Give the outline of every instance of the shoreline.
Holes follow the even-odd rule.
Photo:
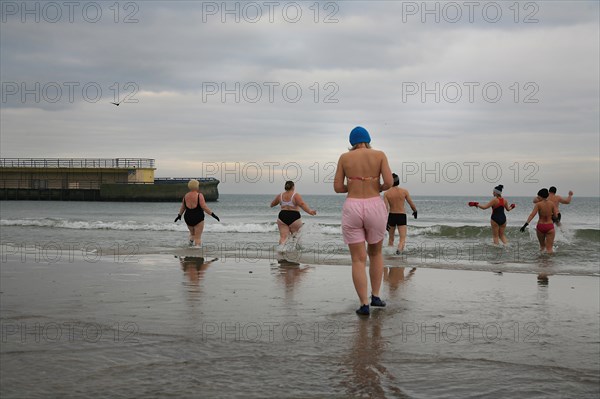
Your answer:
[[[1,262],[31,262],[37,264],[72,263],[77,260],[87,263],[105,262],[122,263],[137,263],[146,258],[157,256],[194,256],[218,258],[224,261],[240,262],[245,261],[252,262],[285,260],[313,266],[350,266],[351,262],[349,253],[339,251],[345,247],[331,245],[322,247],[320,252],[311,247],[289,250],[278,253],[276,244],[256,242],[205,243],[202,248],[191,248],[185,244],[175,247],[145,247],[142,242],[130,241],[99,244],[86,240],[69,242],[44,241],[40,244],[6,241],[2,243]],[[400,255],[395,255],[390,247],[383,247],[384,267],[402,267],[426,269],[488,272],[494,273],[545,274],[549,276],[577,276],[600,277],[600,268],[594,271],[562,268],[558,261],[564,261],[564,255],[558,252],[552,255],[520,248],[518,244],[506,248],[485,243],[479,244],[467,243],[463,249],[454,245],[448,248],[440,247],[427,251],[420,249],[407,251]]]
[[[358,303],[349,268],[284,261],[215,259],[208,257],[155,254],[139,256],[136,263],[108,261],[86,262],[81,258],[49,264],[8,261],[1,266],[2,397],[86,396],[100,392],[110,396],[192,396],[199,393],[211,397],[298,397],[397,396],[399,391],[410,397],[494,395],[507,398],[534,392],[541,397],[559,397],[567,391],[579,397],[591,397],[598,392],[600,348],[598,344],[600,287],[597,279],[580,276],[553,276],[541,282],[535,274],[508,273],[395,267],[386,269],[381,294],[388,307],[374,310],[365,320],[353,314]],[[435,386],[425,383],[424,375],[437,380]],[[507,380],[523,382],[506,385]]]

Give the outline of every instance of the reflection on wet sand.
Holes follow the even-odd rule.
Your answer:
[[[552,269],[554,265],[553,257],[546,254],[540,254],[539,260],[538,267],[543,270],[537,275],[537,280],[538,286],[549,286],[549,276],[553,274]]]
[[[299,263],[291,261],[284,259],[278,259],[277,262],[272,264],[272,272],[284,285],[286,289],[286,293],[293,291],[294,288],[308,271],[312,269],[312,267],[304,266],[303,268]]]
[[[406,397],[400,389],[392,373],[390,373],[382,363],[382,356],[387,346],[386,341],[382,336],[382,326],[387,316],[384,311],[374,311],[369,318],[358,318],[355,333],[350,352],[345,358],[343,374],[347,377],[344,386],[347,391],[347,397],[374,398],[397,397]]]
[[[417,268],[411,268],[409,272],[405,276],[405,267],[384,267],[384,282],[387,283],[389,289],[390,295],[393,298],[397,296],[397,291],[401,284],[402,284],[413,276]]]
[[[184,274],[187,278],[187,281],[183,284],[188,287],[188,291],[191,295],[192,298],[196,298],[200,292],[199,287],[200,287],[199,283],[204,278],[204,274],[212,262],[218,260],[218,258],[214,258],[208,261],[206,261],[204,257],[188,256],[184,257],[178,257]]]

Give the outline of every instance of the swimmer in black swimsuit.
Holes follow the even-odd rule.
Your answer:
[[[407,217],[405,209],[405,203],[407,201],[413,212],[412,214],[415,219],[417,218],[417,209],[407,189],[405,189],[399,186],[399,176],[394,173],[392,175],[394,183],[392,187],[384,193],[384,201],[387,207],[389,213],[387,223],[387,228],[389,236],[388,242],[388,246],[393,246],[395,231],[398,230],[399,238],[399,243],[395,254],[400,255],[404,250],[407,232]]]
[[[188,208],[184,199],[183,204],[185,207],[184,220],[188,226],[195,226],[204,220],[205,216],[204,211],[200,205],[201,201],[200,200],[200,195],[198,192],[197,201],[198,205],[194,208]]]
[[[273,207],[281,204],[281,210],[278,216],[277,222],[280,233],[279,245],[285,244],[290,233],[293,234],[299,231],[302,226],[301,216],[299,210],[301,208],[307,213],[311,215],[316,215],[316,211],[311,209],[303,200],[300,194],[294,191],[295,184],[291,181],[287,181],[284,187],[286,191],[276,196],[269,206]]]
[[[491,224],[494,244],[498,245],[501,240],[503,244],[507,244],[508,242],[504,233],[506,226],[506,216],[504,211],[510,211],[515,208],[515,204],[508,205],[508,201],[504,198],[502,196],[503,185],[499,185],[494,188],[493,193],[494,197],[490,202],[485,205],[480,205],[476,202],[469,203],[469,205],[482,209],[487,209],[492,207]]]
[[[188,187],[190,190],[184,197],[178,215],[175,220],[175,222],[181,219],[181,216],[184,215],[184,219],[190,232],[189,239],[190,246],[201,247],[201,237],[204,226],[204,212],[206,212],[218,221],[221,221],[216,214],[211,209],[207,207],[203,194],[199,192],[199,181],[193,179],[188,182]]]

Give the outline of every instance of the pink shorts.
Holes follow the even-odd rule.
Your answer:
[[[388,213],[384,202],[381,197],[366,198],[368,199],[347,198],[344,203],[342,213],[342,231],[345,244],[352,244],[364,242],[371,244],[379,243],[385,236]]]

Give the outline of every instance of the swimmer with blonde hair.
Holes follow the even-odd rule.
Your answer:
[[[178,215],[175,219],[176,223],[184,214],[184,220],[189,230],[189,245],[197,248],[201,248],[201,237],[204,227],[204,212],[210,215],[218,221],[220,221],[219,217],[207,206],[203,194],[199,192],[200,181],[193,179],[191,179],[188,183],[189,192],[184,197]]]

